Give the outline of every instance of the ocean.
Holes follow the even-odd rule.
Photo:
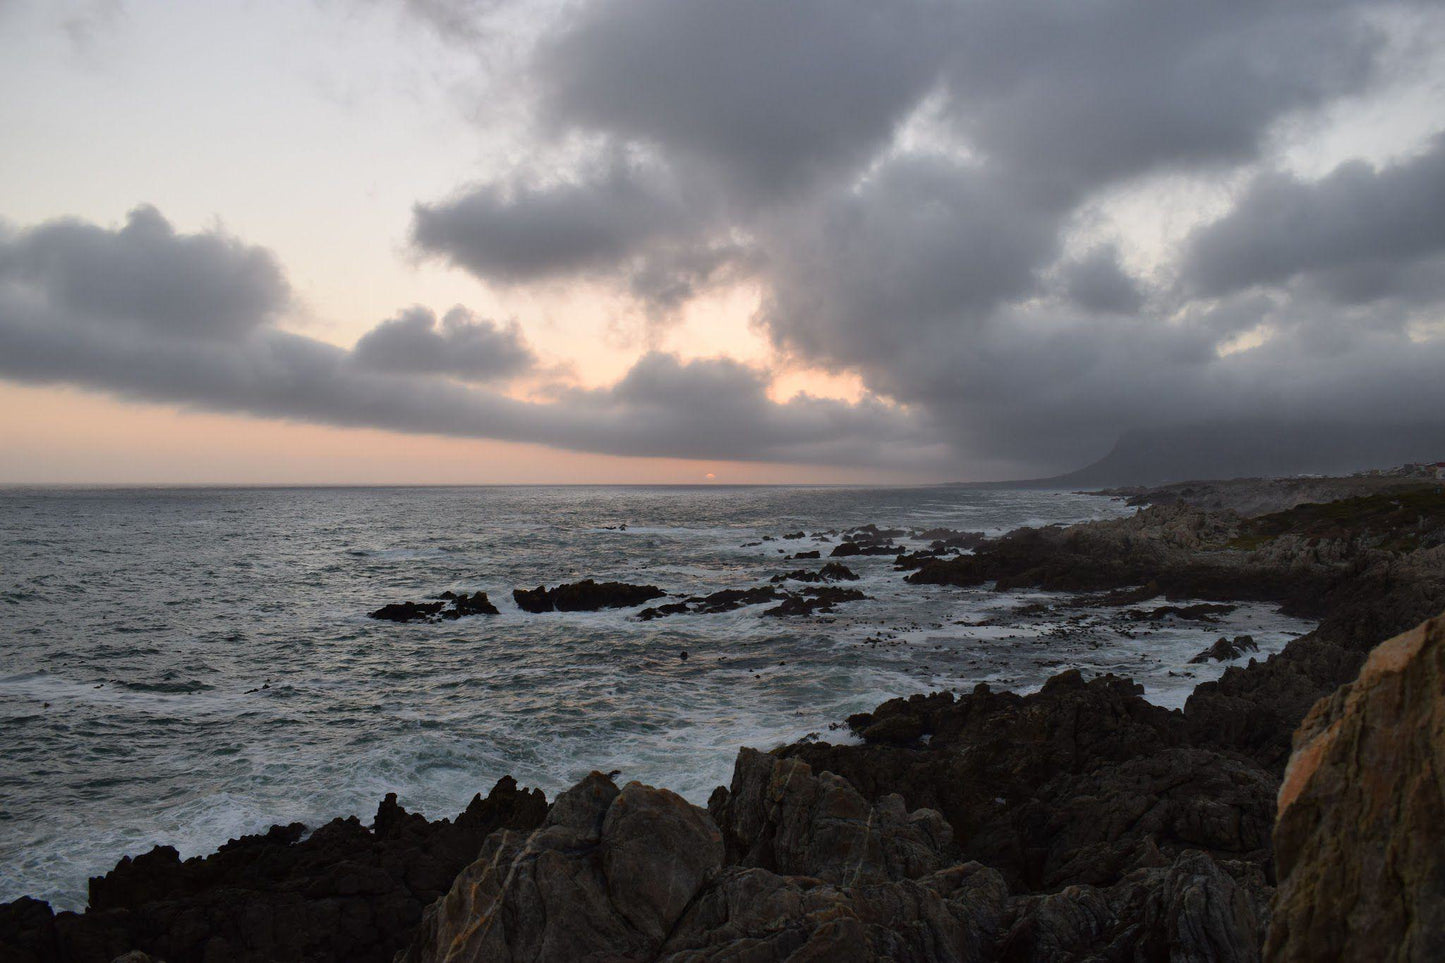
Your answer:
[[[957,488],[629,487],[2,489],[0,500],[0,902],[31,894],[64,909],[84,906],[87,879],[158,843],[175,845],[184,857],[210,851],[231,837],[298,820],[314,827],[339,814],[370,818],[385,792],[428,817],[453,816],[506,773],[551,795],[595,769],[674,789],[698,804],[728,779],[738,746],[766,748],[812,734],[834,742],[851,738],[830,725],[894,696],[977,684],[1026,692],[1068,667],[1128,674],[1159,704],[1179,708],[1194,685],[1223,671],[1187,660],[1220,635],[1252,634],[1266,656],[1312,625],[1246,604],[1216,625],[1164,622],[1127,634],[1098,609],[1073,622],[1017,611],[1048,594],[907,585],[888,556],[844,558],[868,598],[810,618],[764,618],[762,606],[639,622],[635,610],[526,614],[514,606],[510,590],[591,578],[654,584],[678,596],[766,584],[771,576],[821,562],[784,562],[785,553],[833,547],[810,534],[862,525],[987,531],[1131,514],[1120,501],[1070,493]],[[486,590],[502,613],[433,624],[392,624],[365,614],[384,604],[444,592]],[[802,529],[805,539],[762,541]]]

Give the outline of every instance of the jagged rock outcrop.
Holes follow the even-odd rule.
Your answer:
[[[926,808],[907,813],[902,797],[891,793],[870,804],[849,782],[832,773],[816,773],[803,761],[742,749],[735,764],[731,789],[716,791],[708,808],[723,830],[731,862],[790,875],[807,875],[838,884],[921,878],[944,867],[952,854],[952,832],[940,813]]]
[[[47,903],[24,899],[0,907],[0,960],[41,963],[106,963],[134,949],[172,963],[268,963],[279,960],[387,962],[411,938],[426,906],[443,894],[493,831],[506,827],[519,832],[539,825],[547,810],[541,791],[521,791],[510,777],[502,779],[485,799],[478,796],[456,820],[429,821],[400,807],[392,794],[381,803],[370,831],[355,818],[333,820],[306,838],[300,823],[231,841],[214,854],[182,861],[172,847],[158,847],[141,856],[123,859],[108,875],[91,879],[89,909],[84,913],[53,913]]]
[[[1107,960],[1168,960],[1172,963],[1251,963],[1258,960],[1267,894],[1259,881],[1238,881],[1206,854],[1189,850],[1166,867],[1137,870],[1111,887],[1071,886],[1056,893],[1026,897],[1016,903],[1011,924],[1001,941],[996,958],[1002,961]]]
[[[497,834],[428,915],[416,941],[400,959],[408,963],[483,959],[557,961],[640,959],[672,961],[738,960],[986,960],[1007,911],[1007,889],[1000,875],[976,864],[948,865],[948,827],[936,812],[906,812],[897,796],[870,805],[843,779],[813,772],[798,761],[745,750],[740,756],[731,791],[719,790],[712,803],[723,824],[670,793],[633,783],[620,790],[598,772],[559,797],[544,826],[532,834]]]
[[[1219,858],[1267,868],[1276,777],[1251,759],[1191,742],[1183,715],[1148,703],[1135,683],[1108,675],[1085,681],[1076,670],[1052,678],[1040,692],[1027,696],[992,692],[986,685],[958,698],[946,693],[893,700],[847,721],[864,740],[863,746],[798,743],[780,751],[847,778],[869,799],[897,792],[911,805],[938,809],[948,821],[962,855],[998,869],[1018,889],[1041,890],[1082,883],[1109,886],[1137,868],[1161,867],[1186,850],[1197,849]]]
[[[603,774],[595,773],[558,797],[541,828],[529,833],[503,832],[489,838],[477,860],[461,872],[445,897],[428,910],[419,935],[401,960],[508,960],[567,961],[652,958],[723,857],[722,836],[705,812],[667,791],[632,783],[620,790]]]
[[[1154,844],[1149,862],[1097,885],[1072,879],[1043,892],[1011,891],[1004,875],[978,861],[961,859],[947,820],[931,808],[912,809],[895,793],[870,799],[847,779],[814,769],[795,756],[744,749],[739,753],[730,787],[716,791],[705,812],[662,790],[631,784],[621,790],[597,772],[559,798],[544,827],[531,834],[497,833],[428,916],[404,963],[480,960],[834,961],[952,961],[1094,959],[1256,960],[1270,893],[1263,873],[1254,863],[1221,861],[1197,849],[1181,849],[1168,857]],[[1163,837],[1178,829],[1146,807],[1127,816]],[[1148,778],[1118,796],[1168,795],[1173,786],[1148,786]],[[1202,783],[1177,787],[1180,797],[1217,794],[1201,773]],[[1230,836],[1226,798],[1209,833]],[[1086,811],[1100,786],[1089,785],[1078,798]],[[1072,823],[1098,814],[1075,813],[1060,818]],[[1181,764],[1217,763],[1193,757]]]
[[[1316,704],[1299,729],[1279,797],[1279,816],[1274,836],[1279,883],[1265,956],[1271,961],[1354,960],[1445,960],[1445,615],[1380,644],[1370,654],[1357,679]]]

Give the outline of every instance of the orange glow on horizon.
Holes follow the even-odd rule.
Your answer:
[[[167,405],[124,402],[74,388],[0,385],[0,484],[337,484],[692,484],[725,482],[735,484],[916,484],[932,480],[896,471],[834,468],[823,466],[637,458],[560,451],[532,444],[402,434],[371,429],[345,428],[176,409]]]

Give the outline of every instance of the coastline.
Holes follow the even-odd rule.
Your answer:
[[[1354,678],[1371,647],[1445,609],[1445,520],[1438,487],[1426,490],[1411,528],[1384,508],[1394,494],[1374,494],[1345,514],[1293,509],[1249,516],[1195,507],[1176,490],[1140,498],[1160,502],[1129,518],[1050,529],[1021,529],[981,544],[971,553],[919,560],[912,584],[1048,589],[1080,593],[1061,607],[1080,610],[1128,595],[1130,605],[1176,600],[1265,601],[1319,621],[1319,627],[1269,659],[1230,667],[1219,680],[1198,685],[1181,713],[1149,705],[1129,680],[1064,672],[1029,697],[980,689],[956,699],[943,693],[892,701],[848,720],[856,746],[805,740],[765,753],[742,750],[729,789],[713,796],[707,811],[722,851],[717,866],[823,878],[846,904],[852,890],[827,864],[836,842],[778,823],[778,805],[811,827],[820,808],[889,829],[869,830],[854,869],[889,887],[952,872],[951,897],[995,923],[972,936],[1012,958],[1034,958],[1055,944],[1080,901],[1102,901],[1118,919],[1137,917],[1187,875],[1234,909],[1216,924],[1242,946],[1263,941],[1275,871],[1270,839],[1275,797],[1293,732],[1313,704]],[[445,865],[417,875],[420,856],[385,855],[387,841],[406,835],[419,855],[480,842],[506,852],[508,834],[536,830],[549,816],[534,802],[512,805],[517,789],[498,785],[492,807],[431,824],[385,801],[369,832],[354,818],[334,821],[301,842],[294,828],[241,840],[209,858],[180,862],[160,851],[123,863],[93,891],[90,913],[53,916],[24,899],[0,908],[0,937],[35,959],[109,959],[138,947],[170,960],[188,959],[220,934],[207,959],[265,959],[245,947],[258,930],[312,932],[312,953],[334,945],[342,906],[366,907],[368,920],[344,958],[387,959],[413,936],[422,908],[452,885]],[[622,798],[661,819],[676,817],[710,849],[710,829],[668,799],[616,786],[600,775],[575,788],[605,820]],[[277,899],[250,903],[251,924],[195,913],[198,900],[225,916],[221,894],[241,891],[326,907],[318,922],[292,906],[293,922],[281,925]],[[300,887],[288,885],[285,863],[304,865],[318,846],[347,833],[352,847]],[[462,910],[451,898],[428,917],[412,959],[460,919]],[[225,874],[247,850],[280,875]],[[379,874],[360,871],[353,854],[375,852]],[[472,836],[445,844],[438,841],[465,825]],[[803,796],[772,791],[780,779]]]

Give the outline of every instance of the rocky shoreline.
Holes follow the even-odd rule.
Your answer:
[[[1080,592],[1061,607],[1266,600],[1320,625],[1265,661],[1253,659],[1196,688],[1182,712],[1151,705],[1129,679],[1063,672],[1031,696],[989,690],[909,696],[847,719],[854,744],[805,741],[766,752],[741,750],[730,782],[701,810],[669,792],[594,774],[550,803],[505,779],[453,821],[428,821],[386,800],[369,829],[353,816],[305,834],[298,824],[232,842],[212,856],[184,861],[160,847],[92,881],[89,911],[57,914],[33,899],[0,905],[0,958],[20,960],[112,960],[135,949],[165,961],[479,959],[855,960],[1258,959],[1308,959],[1346,944],[1309,915],[1333,848],[1318,833],[1345,833],[1348,820],[1315,804],[1276,824],[1276,803],[1295,731],[1305,719],[1304,746],[1331,727],[1339,732],[1367,697],[1330,696],[1356,677],[1374,647],[1445,610],[1445,494],[1438,485],[1399,488],[1243,513],[1221,505],[1218,487],[1131,492],[1146,508],[1130,518],[969,539],[899,563],[910,583]],[[1438,850],[1407,865],[1403,878],[1433,890],[1403,914],[1382,907],[1374,945],[1397,936],[1421,960],[1437,948],[1424,924],[1441,914]],[[1424,625],[1421,640],[1374,675],[1439,664],[1441,622]],[[1430,833],[1431,788],[1419,779],[1408,810],[1418,833]],[[1431,711],[1428,683],[1391,682],[1415,701],[1394,711]],[[844,540],[862,553],[892,553],[886,530]],[[1403,755],[1419,766],[1441,748],[1427,740]],[[1349,787],[1347,759],[1320,771]]]

